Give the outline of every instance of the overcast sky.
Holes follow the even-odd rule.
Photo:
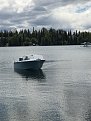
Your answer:
[[[74,30],[87,31],[91,31],[91,0],[0,0],[0,30],[3,29],[10,29],[15,28],[19,30],[22,29],[28,29],[32,30],[33,26],[36,29],[43,28],[41,27],[51,28],[68,30],[70,29],[76,31]]]

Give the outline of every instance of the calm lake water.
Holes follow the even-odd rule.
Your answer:
[[[47,47],[43,46],[34,46],[30,47],[12,47],[0,48],[0,121],[91,121],[91,47],[73,46],[51,46]],[[13,67],[13,62],[18,58],[23,55],[29,55],[32,54],[42,54],[46,60],[46,61],[43,66],[41,71],[25,71],[19,72],[21,71],[15,71]]]

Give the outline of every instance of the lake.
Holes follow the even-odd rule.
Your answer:
[[[19,47],[7,47],[5,48],[1,47],[0,50],[0,121],[91,121],[91,47],[85,47],[78,45],[80,46],[41,46]],[[14,60],[18,59],[21,56],[25,55],[29,55],[31,54],[41,54],[46,60],[42,68],[42,70],[38,71],[18,71],[14,70],[13,64]]]

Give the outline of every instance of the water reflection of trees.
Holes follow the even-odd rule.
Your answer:
[[[43,71],[41,69],[39,70],[24,70],[18,69],[14,69],[14,71],[21,75],[23,78],[26,78],[26,80],[33,79],[41,79],[39,80],[44,79],[45,79],[45,75]]]

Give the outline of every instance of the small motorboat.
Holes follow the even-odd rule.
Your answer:
[[[37,70],[41,69],[43,64],[45,60],[42,55],[32,55],[28,56],[24,56],[19,58],[19,60],[14,62],[14,69],[26,69],[31,70],[29,69]]]
[[[80,43],[83,45],[85,46],[83,47],[88,47],[88,45],[91,45],[91,43],[86,41],[87,42]]]

